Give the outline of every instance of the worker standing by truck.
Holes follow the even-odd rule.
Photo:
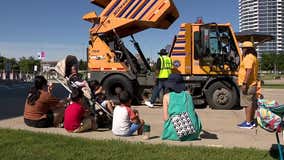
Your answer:
[[[241,106],[245,108],[245,121],[237,125],[241,128],[245,128],[250,129],[254,127],[255,126],[254,119],[256,107],[257,100],[256,97],[258,73],[258,66],[257,53],[252,42],[248,41],[244,41],[241,47],[243,54],[243,61],[241,62],[239,71],[238,76],[238,83],[240,87],[240,96]]]
[[[156,100],[159,96],[160,92],[162,89],[165,90],[165,86],[164,84],[166,80],[167,80],[171,73],[172,65],[172,61],[168,54],[168,53],[165,49],[161,49],[159,53],[159,57],[156,64],[156,76],[155,85],[153,89],[152,94],[150,101],[145,101],[145,103],[148,107],[153,108]]]

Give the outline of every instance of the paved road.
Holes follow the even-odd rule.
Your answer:
[[[201,135],[201,139],[193,142],[181,142],[161,141],[159,137],[162,132],[163,123],[162,118],[162,108],[150,109],[144,106],[134,106],[139,110],[142,117],[146,122],[151,124],[152,128],[151,133],[152,139],[147,141],[143,141],[140,136],[135,136],[127,138],[117,137],[112,135],[111,131],[92,132],[88,132],[80,134],[73,134],[67,133],[64,129],[60,128],[37,129],[28,127],[24,125],[22,116],[26,92],[30,84],[21,83],[23,84],[3,85],[0,84],[0,95],[1,99],[0,114],[0,128],[8,128],[29,130],[39,132],[51,133],[95,139],[118,139],[130,141],[141,141],[148,143],[164,143],[176,145],[196,145],[220,147],[241,147],[250,148],[248,147],[259,148],[269,150],[272,144],[276,144],[275,135],[267,132],[259,128],[250,130],[236,128],[236,124],[244,119],[244,115],[243,110],[231,110],[227,111],[206,109],[197,109],[198,115],[200,116],[203,126],[204,131]],[[276,89],[264,89],[264,94],[267,99],[275,99],[284,105],[284,90]],[[54,91],[58,96],[63,97],[67,95],[63,88],[59,87]]]
[[[0,98],[1,102],[0,107],[0,120],[3,119],[20,116],[23,114],[24,105],[26,96],[27,96],[27,92],[30,86],[30,83],[10,83],[6,84],[0,83]],[[61,98],[67,97],[68,94],[64,88],[58,85],[57,85],[54,90],[54,95]]]

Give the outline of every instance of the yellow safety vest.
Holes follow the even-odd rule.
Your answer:
[[[160,65],[160,70],[158,78],[168,78],[170,76],[172,67],[172,61],[169,56],[160,56],[161,66]]]

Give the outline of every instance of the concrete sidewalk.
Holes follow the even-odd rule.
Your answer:
[[[6,128],[27,130],[31,131],[48,133],[72,136],[77,137],[81,137],[93,139],[117,139],[129,141],[134,142],[142,142],[155,144],[166,143],[164,144],[183,145],[187,145],[208,146],[232,148],[234,147],[249,148],[255,148],[269,150],[272,144],[276,144],[276,140],[275,133],[270,133],[260,128],[256,129],[240,129],[235,125],[244,120],[244,114],[243,110],[212,110],[208,108],[206,109],[197,109],[198,114],[202,122],[204,133],[201,134],[201,139],[199,140],[188,142],[183,142],[163,141],[159,138],[162,132],[163,123],[162,118],[162,108],[151,109],[147,107],[143,106],[136,106],[132,108],[138,109],[142,118],[151,125],[151,140],[143,140],[142,136],[122,137],[117,137],[112,135],[111,131],[105,130],[82,133],[77,134],[73,133],[67,133],[64,129],[60,128],[54,128],[40,129],[28,127],[23,123],[23,117],[19,117],[1,120],[0,123],[0,128]],[[265,89],[264,94],[267,99],[275,99],[279,101],[282,105],[284,102],[283,95],[284,97],[284,90]]]

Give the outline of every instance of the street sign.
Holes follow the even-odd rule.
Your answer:
[[[34,72],[37,72],[38,70],[38,66],[36,65],[34,65]]]

